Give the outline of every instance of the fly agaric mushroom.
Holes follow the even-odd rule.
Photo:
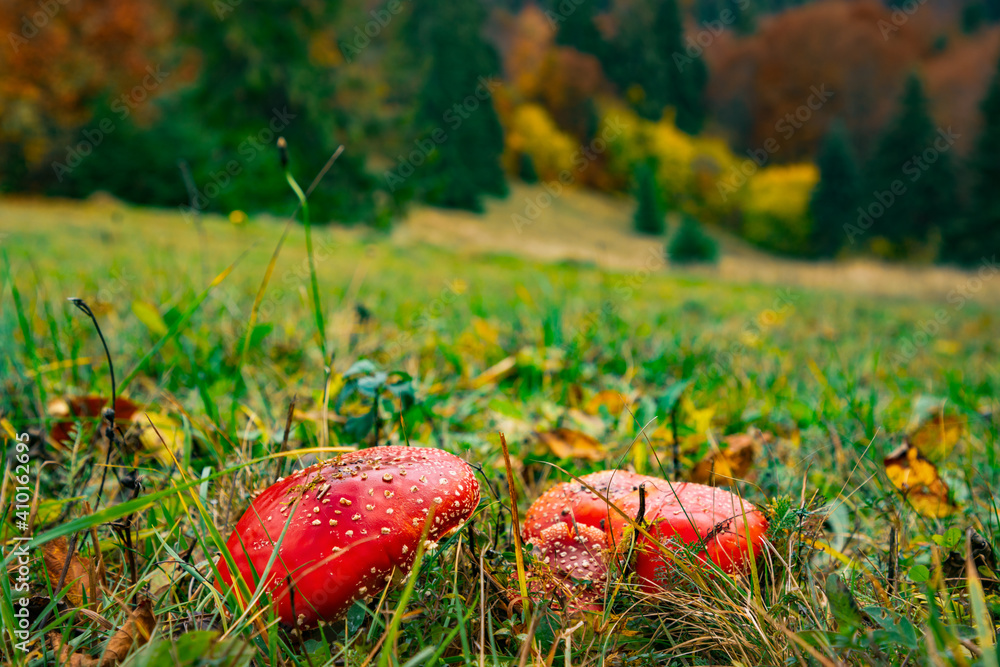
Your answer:
[[[543,530],[558,523],[584,525],[603,530],[608,519],[617,515],[616,511],[610,508],[607,502],[586,487],[593,487],[613,504],[618,505],[618,500],[637,491],[640,484],[645,483],[664,482],[655,478],[625,471],[609,470],[592,473],[575,480],[557,485],[538,498],[530,507],[525,518],[524,529],[525,540],[530,540],[540,536]]]
[[[648,488],[622,499],[620,507],[628,516],[638,517],[640,502],[643,506],[642,522],[648,533],[660,544],[673,549],[687,544],[692,547],[701,563],[710,561],[729,574],[742,574],[749,570],[752,549],[754,559],[761,556],[768,521],[754,505],[734,494],[718,488],[692,483],[669,484],[661,480],[659,487],[647,493]],[[664,586],[672,569],[667,556],[644,535],[637,534],[634,569],[643,587],[649,592]],[[631,523],[617,515],[611,524],[612,540],[620,546]]]
[[[396,446],[381,446],[350,453],[297,472],[273,485],[257,496],[239,521],[226,546],[251,594],[265,571],[280,538],[278,553],[267,575],[265,587],[283,624],[311,627],[318,621],[333,621],[356,600],[377,594],[391,578],[394,570],[408,573],[429,515],[433,514],[427,537],[430,546],[459,529],[479,504],[479,485],[470,466],[461,459],[440,449]],[[224,558],[218,562],[220,580],[215,583],[221,592],[233,586],[234,578]]]
[[[607,578],[607,544],[605,532],[584,524],[573,526],[560,521],[542,530],[540,534],[529,542],[538,552],[536,562],[529,569],[529,591],[533,593],[551,594],[558,589],[560,596],[566,600],[566,611],[601,611],[603,607],[603,591]]]

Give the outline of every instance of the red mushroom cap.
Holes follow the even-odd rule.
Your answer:
[[[718,488],[693,483],[667,484],[661,482],[661,487],[646,496],[644,519],[647,531],[662,545],[693,545],[699,560],[716,564],[727,574],[740,574],[749,570],[750,554],[749,543],[756,559],[761,555],[768,523],[765,517],[754,505],[732,493]],[[672,567],[658,546],[650,544],[648,539],[640,535],[637,540],[635,570],[644,588],[649,591],[666,585]],[[633,518],[638,508],[637,494],[622,501],[621,508]],[[621,542],[627,523],[620,518],[613,526],[613,537],[616,544]]]
[[[601,611],[603,607],[603,592],[607,578],[607,543],[605,533],[599,529],[579,523],[575,528],[566,523],[558,522],[544,529],[538,537],[532,539],[530,543],[537,549],[537,560],[529,569],[529,590],[534,593],[548,594],[559,588],[563,597],[567,599],[567,611]]]
[[[460,528],[479,504],[479,486],[472,469],[461,459],[440,449],[396,446],[384,446],[349,453],[298,472],[262,491],[239,521],[226,546],[252,593],[273,552],[273,547],[288,525],[265,586],[283,623],[309,627],[320,621],[334,620],[357,599],[377,594],[391,577],[394,567],[406,573],[411,565],[429,512],[435,513],[427,540],[434,543]],[[220,591],[232,586],[234,581],[225,559],[219,559]]]
[[[568,525],[586,525],[599,529],[605,529],[609,516],[612,520],[619,515],[607,503],[587,488],[582,482],[594,488],[617,506],[619,499],[637,491],[641,483],[664,483],[658,479],[625,471],[609,470],[592,473],[575,480],[558,484],[536,500],[528,510],[524,524],[524,535],[526,540],[537,538],[547,527],[560,523]]]

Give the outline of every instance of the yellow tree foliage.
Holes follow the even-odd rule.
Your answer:
[[[691,136],[677,128],[670,113],[658,122],[641,119],[630,110],[620,107],[613,107],[604,112],[604,124],[620,124],[624,132],[612,143],[611,170],[627,186],[635,166],[651,157],[655,160],[657,167],[656,175],[659,186],[671,208],[684,210],[705,221],[720,222],[729,217],[736,204],[735,197],[725,195],[719,185],[736,171],[740,161],[720,138]]]
[[[506,134],[507,152],[505,159],[508,169],[513,171],[520,154],[526,154],[531,157],[540,180],[556,180],[562,170],[572,170],[574,153],[578,153],[578,143],[570,136],[559,129],[543,107],[533,103],[518,105],[511,114],[510,125]]]
[[[810,163],[796,164],[763,168],[751,176],[741,197],[743,216],[743,235],[750,241],[774,251],[792,254],[807,252],[812,222],[808,214],[808,209],[811,193],[819,179],[817,167]]]

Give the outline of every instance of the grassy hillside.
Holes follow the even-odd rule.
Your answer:
[[[677,588],[650,599],[625,583],[603,613],[569,634],[570,664],[855,664],[925,664],[971,664],[991,630],[972,615],[964,574],[935,567],[950,557],[962,562],[967,527],[993,541],[999,523],[992,492],[1000,478],[995,452],[999,382],[995,274],[948,274],[921,298],[862,293],[727,280],[709,273],[671,273],[657,259],[601,269],[593,257],[550,264],[519,256],[517,246],[439,248],[422,243],[420,216],[445,215],[426,210],[393,239],[344,230],[315,229],[313,239],[331,370],[329,392],[335,398],[345,371],[360,358],[415,377],[417,405],[398,415],[399,402],[385,401],[380,440],[443,447],[484,468],[484,501],[471,529],[446,543],[422,570],[391,661],[467,664],[518,664],[523,649],[539,665],[576,621],[546,611],[533,620],[508,605],[515,567],[498,431],[511,443],[522,509],[556,480],[615,465],[672,476],[669,416],[658,404],[678,381],[691,380],[676,410],[682,480],[707,456],[725,457],[730,435],[757,431],[752,463],[734,484],[741,494],[771,512],[773,551],[758,578],[679,578]],[[80,296],[92,307],[109,344],[120,391],[151,415],[169,446],[147,428],[122,451],[114,450],[104,497],[96,499],[107,445],[85,418],[76,442],[33,446],[40,501],[32,530],[37,542],[75,531],[86,557],[95,555],[85,528],[96,527],[110,584],[96,606],[106,625],[52,603],[47,627],[79,651],[100,656],[106,639],[125,621],[133,593],[151,597],[158,624],[150,654],[167,636],[194,646],[194,629],[219,628],[265,663],[359,665],[377,652],[400,591],[353,610],[343,625],[299,637],[276,631],[229,608],[205,581],[218,550],[213,525],[224,540],[256,489],[328,452],[309,448],[358,445],[345,426],[351,404],[338,414],[330,400],[328,433],[323,428],[325,375],[311,299],[302,228],[291,226],[261,298],[256,327],[243,345],[254,302],[285,226],[280,219],[254,219],[240,226],[208,217],[200,230],[173,212],[132,209],[114,202],[44,203],[0,200],[0,368],[3,435],[52,429],[61,399],[111,393],[107,365],[94,327],[65,299]],[[941,433],[930,432],[932,461],[950,488],[947,517],[923,516],[893,488],[882,460],[902,442],[902,432],[939,400],[945,405]],[[558,425],[589,432],[603,445],[593,460],[559,459],[532,436]],[[609,389],[631,400],[627,411],[598,409],[593,399]],[[870,618],[853,612],[829,577],[845,582]],[[32,566],[32,594],[52,594],[39,559]],[[108,523],[134,519],[129,550]],[[990,610],[996,583],[991,571],[980,571]],[[143,480],[138,491],[125,475],[134,467]],[[294,401],[292,428],[284,448],[286,418]],[[898,557],[888,549],[891,526],[899,546]],[[479,221],[485,226],[505,219],[507,211]],[[4,536],[18,534],[8,513]]]

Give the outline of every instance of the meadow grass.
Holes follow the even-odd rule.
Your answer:
[[[84,557],[102,556],[108,585],[82,614],[45,575],[40,556],[32,560],[31,589],[39,604],[31,659],[56,664],[53,640],[98,657],[139,598],[149,597],[158,623],[151,642],[133,658],[136,664],[172,664],[183,654],[195,664],[608,664],[928,664],[995,665],[996,580],[989,568],[960,572],[968,528],[996,543],[998,325],[994,308],[979,303],[972,273],[958,277],[964,298],[922,300],[718,281],[702,273],[623,271],[397,243],[364,230],[312,228],[318,318],[303,228],[292,225],[261,296],[261,287],[285,224],[263,216],[238,226],[210,215],[201,233],[175,212],[134,209],[115,202],[0,202],[0,418],[8,451],[16,433],[50,431],[59,399],[111,393],[107,364],[93,326],[65,299],[79,296],[96,312],[117,369],[120,391],[150,415],[143,433],[115,449],[103,497],[96,497],[108,444],[96,434],[98,419],[84,419],[70,444],[33,442],[31,452],[38,493],[30,546],[37,556],[58,537],[76,538]],[[329,448],[365,445],[349,434],[346,417],[325,404],[343,386],[343,373],[360,358],[416,378],[416,406],[383,400],[380,442],[440,446],[483,468],[483,503],[467,529],[422,558],[417,576],[366,605],[357,604],[343,621],[302,636],[281,631],[265,606],[243,609],[213,589],[213,560],[255,491],[296,468],[331,456]],[[499,431],[507,435],[522,510],[555,481],[616,465],[671,477],[672,437],[664,396],[687,379],[676,413],[682,479],[728,435],[758,429],[772,434],[734,489],[770,513],[772,545],[751,577],[710,576],[679,561],[676,587],[644,597],[624,575],[609,587],[606,612],[580,621],[539,605],[524,609],[509,604],[517,579]],[[895,490],[882,465],[920,408],[936,400],[963,425],[962,437],[934,460],[958,509],[943,519],[922,516]],[[558,459],[536,442],[533,432],[566,425],[593,433],[607,449],[600,463]],[[604,389],[623,393],[632,403],[621,415],[586,410],[588,400]],[[18,535],[12,512],[10,472],[4,482],[4,540]],[[5,636],[5,660],[25,659]],[[5,604],[3,623],[11,631],[16,623]],[[259,294],[255,325],[246,331]]]

